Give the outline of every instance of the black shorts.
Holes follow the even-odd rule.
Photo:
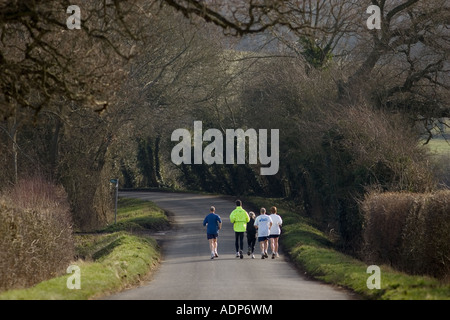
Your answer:
[[[218,237],[218,233],[215,234],[211,234],[207,233],[207,237],[208,241],[210,239],[216,239]]]
[[[279,234],[271,234],[270,233],[269,238],[277,238],[281,235]]]
[[[258,237],[258,242],[262,242],[265,241],[269,239],[269,236],[261,236],[263,237]]]

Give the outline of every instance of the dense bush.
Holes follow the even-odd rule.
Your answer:
[[[342,249],[355,255],[361,248],[364,218],[359,209],[359,202],[369,190],[423,192],[431,190],[435,186],[431,169],[427,161],[426,149],[419,145],[414,131],[408,128],[398,116],[363,105],[346,107],[334,105],[330,105],[320,110],[319,108],[304,116],[303,120],[305,125],[299,127],[298,137],[303,137],[295,142],[298,151],[291,151],[293,160],[290,165],[291,187],[305,207],[307,214],[316,220],[322,222],[324,227],[332,228],[340,233]]]
[[[394,267],[410,273],[421,274],[427,274],[442,278],[449,278],[450,271],[450,189],[433,193],[372,193],[366,197],[361,206],[366,219],[366,224],[364,232],[365,246],[364,253],[367,260],[374,263],[389,263]]]
[[[40,177],[20,180],[9,192],[1,196],[0,201],[0,290],[30,286],[65,271],[73,257],[74,247],[72,236],[72,222],[67,197],[62,187],[56,186]]]

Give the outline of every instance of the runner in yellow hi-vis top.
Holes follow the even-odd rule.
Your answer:
[[[234,224],[235,237],[236,257],[243,259],[243,242],[244,234],[246,230],[246,226],[250,219],[248,213],[242,208],[242,204],[241,200],[236,200],[236,209],[233,210],[230,215],[230,222]]]

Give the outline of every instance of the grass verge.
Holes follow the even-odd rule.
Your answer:
[[[295,264],[308,275],[322,281],[349,289],[366,299],[393,300],[450,300],[450,285],[442,283],[432,277],[410,275],[397,271],[386,265],[379,265],[381,277],[381,289],[369,289],[367,285],[368,278],[373,274],[367,272],[368,265],[361,261],[334,249],[333,241],[312,225],[311,221],[295,212],[289,203],[279,199],[273,199],[250,197],[247,201],[257,206],[269,208],[274,205],[278,208],[279,213],[283,220],[283,232],[280,240],[284,250]]]
[[[91,299],[111,293],[136,284],[150,275],[152,270],[158,265],[160,257],[160,251],[155,239],[145,234],[135,235],[129,232],[131,230],[160,230],[169,226],[168,218],[164,215],[164,211],[156,207],[153,203],[135,199],[125,199],[120,199],[120,208],[118,212],[118,222],[99,233],[75,235],[78,260],[71,264],[80,267],[80,289],[68,289],[67,282],[73,279],[73,273],[63,275],[42,282],[30,288],[5,291],[0,294],[0,300],[76,300]]]
[[[124,230],[132,232],[146,230],[154,231],[165,230],[170,227],[170,223],[165,211],[158,207],[153,202],[130,198],[119,198],[118,205],[118,210],[117,223],[108,226],[102,231],[107,232],[111,232]]]

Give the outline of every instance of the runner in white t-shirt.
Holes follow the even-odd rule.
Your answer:
[[[266,215],[266,209],[261,207],[260,212],[261,214],[257,217],[253,225],[257,228],[258,232],[258,240],[260,244],[261,250],[261,259],[268,258],[268,252],[267,254],[268,246],[268,242],[270,231],[271,225],[272,227],[272,220],[270,216]]]
[[[270,234],[269,236],[270,240],[270,244],[272,251],[272,259],[279,256],[278,251],[278,243],[279,237],[281,233],[282,218],[277,214],[277,208],[274,206],[270,208],[271,213],[269,216],[272,220],[272,225],[270,229]]]

